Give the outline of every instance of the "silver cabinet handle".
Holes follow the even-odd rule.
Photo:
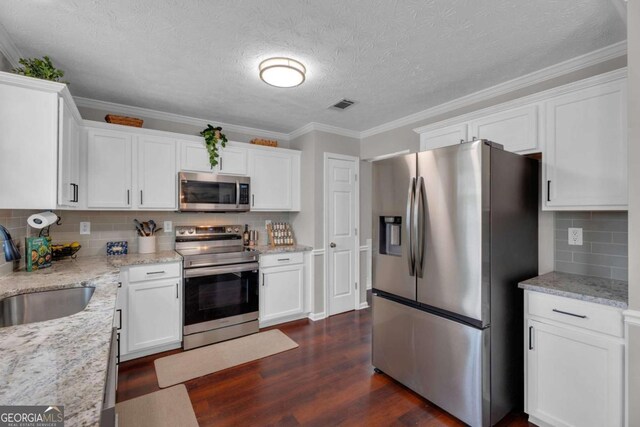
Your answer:
[[[337,245],[333,242],[331,242],[329,246],[331,247],[329,248],[335,248]]]
[[[254,207],[255,203],[255,196],[256,195],[252,194],[252,207]]]
[[[290,261],[290,258],[280,258],[278,259],[276,260],[278,261]]]
[[[219,169],[221,171],[223,171],[223,168],[222,163],[223,159],[221,156],[219,159],[219,166],[220,164]]]
[[[127,190],[127,205],[130,205],[130,190]]]
[[[552,311],[557,313],[575,317],[585,319],[588,317],[585,315],[581,315],[563,311],[561,310],[556,309],[552,309]]]
[[[179,297],[179,283],[176,283],[176,299],[180,298]]]
[[[145,273],[148,275],[159,274],[163,274],[166,272],[164,271],[155,271],[151,272],[149,272]]]
[[[262,280],[263,278],[262,282],[262,286],[265,286],[265,273],[262,273]]]
[[[530,326],[529,329],[529,350],[533,350],[533,344],[532,340],[533,330],[533,326]]]
[[[122,328],[122,309],[117,309],[116,311],[118,312],[119,320],[117,330],[121,330]]]
[[[140,204],[143,205],[143,190],[140,190]]]

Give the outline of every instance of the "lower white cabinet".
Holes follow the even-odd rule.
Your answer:
[[[589,324],[589,320],[594,318],[609,319],[615,309],[586,302],[571,300],[571,311],[562,310],[565,298],[544,294],[544,300],[531,302],[525,295],[525,307],[528,307],[525,335],[526,369],[526,411],[530,416],[529,421],[541,426],[569,426],[584,427],[623,426],[624,343],[621,338],[593,330],[615,330],[606,325]],[[585,321],[586,328],[578,327],[580,321]],[[565,315],[569,322],[563,322]],[[537,311],[538,307],[546,309]]]
[[[260,327],[284,322],[305,316],[305,287],[303,258],[297,253],[291,254],[261,255],[261,273],[259,297],[260,303]]]
[[[182,334],[182,283],[180,263],[170,263],[168,264],[155,264],[140,266],[124,267],[121,271],[121,284],[116,305],[116,316],[115,325],[118,329],[120,345],[120,355],[122,360],[127,360],[163,351],[181,346]],[[163,278],[154,278],[156,275]]]

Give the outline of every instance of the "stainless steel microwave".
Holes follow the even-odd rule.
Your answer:
[[[250,210],[250,178],[206,173],[198,173],[180,172],[178,176],[179,186],[179,210],[185,212],[245,212]]]

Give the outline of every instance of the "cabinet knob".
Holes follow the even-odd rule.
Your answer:
[[[333,242],[331,242],[329,246],[331,247],[329,248],[335,248],[337,245]]]

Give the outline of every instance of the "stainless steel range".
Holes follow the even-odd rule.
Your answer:
[[[183,348],[189,349],[258,332],[259,254],[254,250],[244,247],[242,243],[241,226],[237,225],[225,226],[176,226],[176,251],[184,257],[184,299]]]

